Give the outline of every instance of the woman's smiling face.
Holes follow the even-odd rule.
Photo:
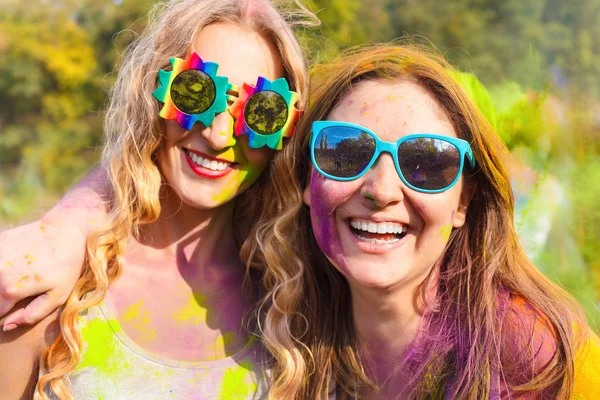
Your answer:
[[[392,288],[407,285],[412,286],[422,282],[442,254],[452,229],[464,225],[467,206],[473,191],[465,188],[462,176],[456,185],[443,192],[434,194],[417,192],[405,186],[398,175],[391,155],[383,152],[374,165],[361,178],[351,181],[336,181],[325,178],[313,168],[309,185],[304,191],[304,202],[310,206],[312,227],[319,246],[332,263],[348,280],[352,287]],[[381,140],[394,142],[407,135],[417,133],[432,133],[445,136],[457,137],[455,130],[442,108],[430,94],[418,85],[407,81],[371,80],[360,83],[340,101],[328,116],[328,120],[354,123],[365,127],[376,133]],[[364,230],[370,224],[402,233],[370,233]]]
[[[249,147],[247,135],[235,137],[233,131],[234,120],[227,110],[215,116],[214,122],[207,128],[198,122],[188,132],[172,120],[165,121],[166,127],[165,138],[157,150],[157,159],[159,167],[166,181],[178,194],[184,203],[198,209],[211,209],[219,206],[234,198],[253,184],[267,166],[273,155],[273,150],[267,147],[255,149]],[[193,50],[205,61],[219,64],[218,75],[228,77],[230,83],[241,85],[245,83],[255,84],[258,77],[262,76],[272,80],[283,77],[284,72],[277,48],[268,40],[256,32],[250,31],[231,23],[216,23],[202,28],[193,44]]]

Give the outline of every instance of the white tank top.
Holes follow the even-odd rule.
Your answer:
[[[84,345],[81,362],[69,377],[68,386],[75,400],[151,400],[158,399],[191,400],[228,399],[251,400],[266,399],[268,388],[267,376],[269,357],[257,339],[251,341],[241,351],[230,357],[213,361],[196,362],[169,360],[150,353],[137,345],[127,336],[118,323],[103,306],[90,308],[82,318],[81,327]],[[48,388],[47,395],[52,399],[59,398]]]

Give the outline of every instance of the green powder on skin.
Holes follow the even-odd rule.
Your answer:
[[[241,171],[234,177],[228,183],[221,193],[218,194],[213,197],[213,200],[222,203],[232,198],[237,190],[246,183],[248,187],[252,185],[260,175],[262,171],[247,165],[247,169]]]

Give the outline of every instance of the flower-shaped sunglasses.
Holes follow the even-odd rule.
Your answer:
[[[282,149],[282,137],[292,137],[296,123],[302,112],[295,108],[299,95],[291,90],[285,78],[280,78],[273,81],[260,76],[255,85],[244,83],[241,88],[228,82],[228,77],[217,75],[218,64],[211,62],[204,62],[197,53],[193,53],[185,59],[170,58],[172,71],[159,70],[159,87],[153,92],[153,96],[164,104],[158,115],[165,119],[177,121],[182,128],[189,130],[197,121],[208,127],[212,124],[216,114],[229,110],[235,120],[234,131],[236,136],[247,134],[250,147],[255,148],[267,146],[273,149]],[[238,96],[226,93],[233,92]],[[233,103],[228,107],[228,101]]]

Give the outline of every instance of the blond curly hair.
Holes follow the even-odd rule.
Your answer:
[[[204,26],[218,22],[228,22],[241,25],[257,32],[273,42],[278,49],[290,88],[302,96],[306,82],[304,59],[299,45],[292,31],[293,23],[316,24],[316,18],[302,6],[294,2],[283,3],[281,11],[267,0],[173,0],[156,4],[149,13],[149,23],[142,35],[128,47],[115,84],[111,90],[105,120],[104,136],[103,167],[107,170],[112,188],[112,197],[108,207],[107,223],[90,235],[87,244],[87,255],[82,275],[60,313],[60,336],[41,355],[40,364],[43,374],[38,381],[36,395],[47,400],[46,390],[48,386],[61,400],[72,399],[66,380],[80,362],[83,342],[78,323],[78,314],[83,310],[99,304],[105,296],[109,286],[119,275],[123,266],[126,242],[131,235],[139,235],[139,226],[155,221],[161,212],[159,193],[162,177],[153,159],[153,154],[163,139],[164,121],[158,117],[159,105],[151,94],[156,87],[158,69],[167,69],[170,57],[184,58],[191,52],[194,39]],[[247,208],[243,205],[261,198],[266,179],[259,179],[252,188],[240,196],[236,210],[249,210],[236,216],[239,221],[234,228],[236,238],[240,240],[247,235],[243,228],[250,225],[242,222],[255,220],[254,208]]]

